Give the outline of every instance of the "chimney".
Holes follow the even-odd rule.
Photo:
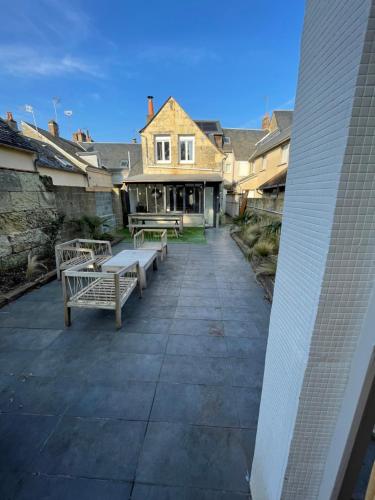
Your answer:
[[[48,123],[48,131],[55,137],[59,137],[59,127],[56,121],[54,120],[50,120]]]
[[[270,116],[268,112],[266,112],[262,120],[262,129],[267,130],[269,129],[270,125],[270,120],[271,122]]]
[[[86,131],[86,142],[94,142],[91,137],[88,128]]]
[[[148,109],[147,120],[147,124],[153,118],[154,114],[153,97],[154,96],[147,96],[148,102]]]
[[[6,113],[6,120],[8,124],[14,131],[18,131],[18,129],[17,122],[14,120],[12,112],[7,111],[9,112]]]
[[[137,142],[137,138],[133,138],[132,141],[133,144],[136,144]]]
[[[214,134],[214,138],[216,146],[221,149],[223,146],[223,136],[219,134]]]
[[[78,129],[78,131],[73,133],[73,140],[76,142],[87,142],[87,137],[85,133],[80,129]],[[90,140],[89,142],[91,142]]]

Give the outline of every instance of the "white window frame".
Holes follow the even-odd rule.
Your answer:
[[[229,174],[232,172],[232,165],[229,163],[225,163],[224,166],[224,173]]]
[[[289,159],[289,151],[290,143],[288,142],[282,146],[281,163],[281,164],[285,164],[288,163]]]
[[[187,135],[183,136],[179,136],[179,163],[184,164],[191,164],[195,162],[195,136],[190,135]],[[191,141],[192,143],[192,159],[190,160],[182,160],[181,157],[181,144],[184,142],[188,142]],[[188,150],[186,147],[186,151]]]
[[[166,164],[172,163],[171,162],[171,140],[170,136],[166,135],[161,135],[159,136],[155,136],[155,162],[159,164],[161,163]],[[163,158],[159,160],[158,158],[157,145],[158,143],[162,143],[162,156]],[[165,143],[169,143],[169,160],[165,160]]]
[[[231,141],[229,136],[224,136],[223,139],[223,144],[231,144]]]

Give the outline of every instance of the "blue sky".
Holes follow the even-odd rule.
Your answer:
[[[268,109],[291,109],[294,103],[304,5],[303,0],[236,0],[219,2],[215,0],[132,0],[94,0],[84,2],[79,0],[14,0],[3,5],[2,13],[2,33],[0,49],[1,116],[12,110],[17,120],[32,120],[32,116],[24,111],[24,104],[33,104],[38,126],[45,128],[48,120],[53,117],[52,97],[57,96],[62,100],[57,109],[61,133],[68,137],[77,127],[88,128],[96,141],[129,141],[145,123],[147,95],[154,95],[156,109],[172,94],[194,119],[220,119],[224,127],[258,127],[265,108],[265,96],[268,96]],[[74,115],[70,119],[63,115],[63,110],[72,110]]]

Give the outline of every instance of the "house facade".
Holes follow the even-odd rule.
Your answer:
[[[86,159],[93,158],[106,168],[107,171],[111,173],[113,185],[122,186],[130,174],[135,175],[142,174],[143,170],[142,161],[142,146],[134,140],[130,143],[91,142],[80,142],[81,146],[87,151]]]
[[[78,168],[85,176],[87,180],[86,188],[88,191],[111,192],[113,186],[111,174],[98,163],[97,158],[92,155],[88,155],[86,151],[78,142],[68,140],[60,136],[58,124],[54,120],[50,120],[48,124],[48,131],[26,122],[21,122],[22,131],[24,136],[40,141],[50,146],[69,163]]]
[[[289,150],[292,125],[293,111],[285,110],[275,110],[272,115],[267,124],[267,116],[263,121],[266,125],[268,129],[268,133],[261,138],[256,144],[253,152],[249,158],[250,172],[248,176],[240,179],[237,185],[237,192],[247,194],[248,198],[279,197],[283,199],[284,195],[286,176],[289,160]]]
[[[173,97],[169,97],[156,114],[154,113],[152,97],[149,97],[147,123],[145,127],[140,131],[142,152],[143,174],[130,175],[125,183],[129,194],[131,212],[174,213],[184,213],[184,225],[199,225],[214,226],[218,224],[221,204],[223,166],[225,155],[222,149],[223,135],[219,122],[208,120],[194,121],[183,109]]]
[[[228,191],[233,190],[239,181],[249,176],[250,172],[250,164],[249,159],[256,149],[256,145],[269,131],[265,129],[251,129],[229,128],[223,128],[223,150],[226,155],[223,171],[224,184]]]

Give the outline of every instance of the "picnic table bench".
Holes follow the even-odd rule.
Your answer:
[[[128,216],[128,228],[131,233],[132,237],[137,229],[153,229],[157,228],[162,229],[173,229],[177,238],[183,230],[183,214],[176,213],[174,214],[170,213],[166,214],[144,213],[133,213]]]

